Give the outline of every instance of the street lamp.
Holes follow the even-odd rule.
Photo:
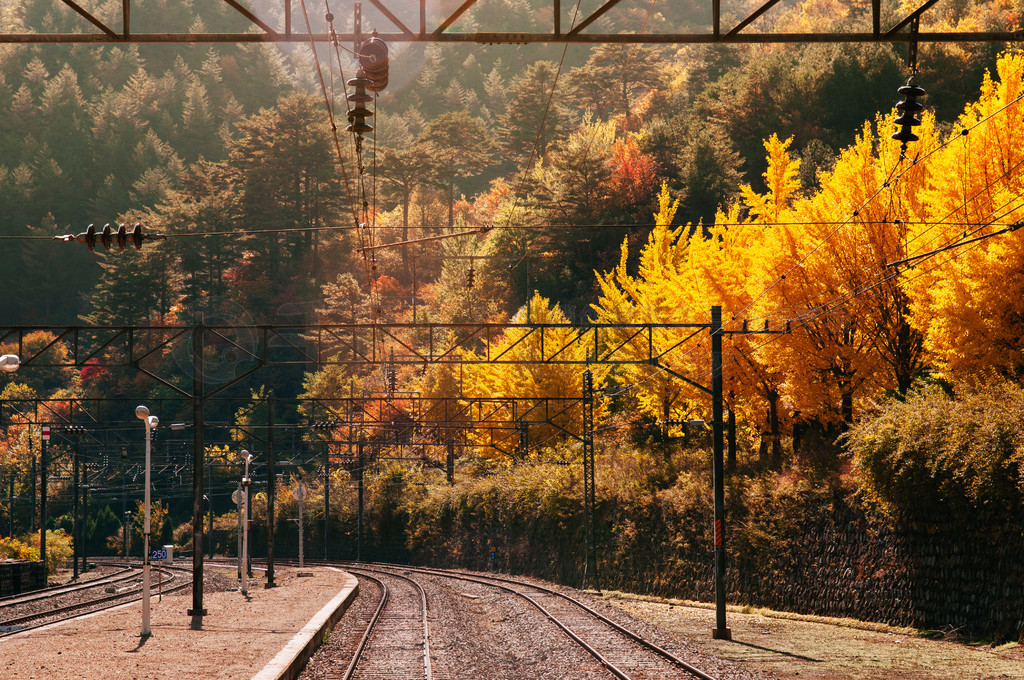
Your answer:
[[[249,488],[251,483],[249,472],[249,466],[253,458],[252,454],[247,450],[242,450],[241,453],[245,462],[245,471],[242,480],[242,485],[244,489],[244,493],[243,516],[242,520],[243,526],[243,543],[242,547],[244,576],[243,574],[241,593],[247,596],[248,568],[248,523]]]
[[[12,354],[6,354],[1,356],[0,357],[0,371],[7,373],[11,373],[17,371],[21,363],[19,356]]]
[[[155,415],[151,415],[148,407],[141,405],[135,409],[136,416],[144,421],[146,433],[145,448],[145,486],[144,501],[145,513],[144,517],[143,592],[142,625],[141,637],[147,637],[151,635],[150,622],[150,538],[151,478],[151,430],[158,425],[159,420]]]

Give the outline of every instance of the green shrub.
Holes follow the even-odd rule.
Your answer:
[[[1009,382],[991,382],[979,388],[961,388],[953,398],[937,388],[926,388],[909,394],[905,402],[891,401],[881,412],[852,428],[846,438],[846,448],[861,478],[867,498],[878,502],[889,513],[926,518],[962,517],[983,512],[1003,515],[1019,511],[1024,489],[1024,388]]]

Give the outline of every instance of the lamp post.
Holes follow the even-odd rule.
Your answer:
[[[238,569],[237,574],[239,581],[239,590],[242,591],[246,588],[243,584],[243,564],[242,527],[243,510],[245,502],[245,494],[242,488],[241,483],[239,486],[232,494],[232,499],[235,503],[237,507],[238,524],[237,537],[237,553]]]
[[[150,622],[150,550],[151,469],[151,430],[158,425],[159,420],[155,415],[151,415],[148,407],[141,405],[135,409],[136,416],[144,421],[146,430],[145,455],[144,527],[143,582],[142,628],[141,637],[147,637],[151,635]]]
[[[247,596],[248,568],[248,533],[249,523],[248,516],[249,494],[249,489],[251,482],[249,474],[249,466],[253,458],[248,450],[242,450],[241,453],[245,462],[245,471],[242,480],[242,485],[244,489],[244,501],[242,513],[243,537],[242,551],[243,569],[244,573],[241,581],[242,585],[241,590],[242,594]]]

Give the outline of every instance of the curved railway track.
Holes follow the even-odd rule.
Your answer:
[[[492,598],[495,590],[518,599],[542,616],[532,615],[527,625],[535,634],[536,645],[543,648],[553,643],[552,635],[561,635],[569,644],[585,651],[594,662],[594,671],[579,671],[587,677],[598,677],[603,669],[604,676],[628,680],[667,680],[673,678],[696,678],[714,680],[710,675],[651,641],[617,623],[576,598],[553,589],[523,580],[464,572],[392,565],[360,563],[335,563],[360,578],[375,582],[382,592],[375,614],[368,621],[345,674],[329,676],[344,679],[380,677],[399,678],[431,678],[431,657],[427,589],[450,588],[452,581],[467,584],[483,593],[478,595],[459,592],[461,596],[475,599]],[[544,657],[547,653],[542,649],[537,656]],[[521,612],[511,616],[529,616]]]
[[[105,610],[142,599],[141,570],[126,575],[120,574],[72,586],[59,587],[0,602],[0,637],[6,636]],[[167,565],[153,568],[153,574],[160,574],[163,581],[159,587],[162,592],[167,594],[191,587],[191,570]],[[128,587],[118,588],[117,583],[126,583]],[[113,588],[118,592],[110,593],[108,588]],[[151,593],[158,588],[152,585]]]
[[[125,581],[138,577],[141,572],[136,571],[129,566],[119,569],[112,573],[83,582],[69,585],[52,586],[18,594],[0,597],[0,613],[5,608],[24,604],[60,595]]]
[[[432,680],[428,611],[429,607],[425,589],[412,578],[391,572],[352,567],[348,570],[355,575],[374,581],[379,586],[381,594],[378,606],[369,621],[341,680],[383,677]],[[410,610],[418,611],[418,616],[409,614]]]

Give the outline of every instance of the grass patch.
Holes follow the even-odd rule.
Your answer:
[[[770,618],[825,624],[839,627],[912,636],[920,633],[914,628],[890,626],[886,624],[853,619],[819,616],[780,611],[746,605],[727,605],[727,611],[745,615],[754,615]],[[702,609],[714,609],[715,605],[711,603],[628,593],[617,591],[604,591],[603,596],[607,599],[622,599]]]

